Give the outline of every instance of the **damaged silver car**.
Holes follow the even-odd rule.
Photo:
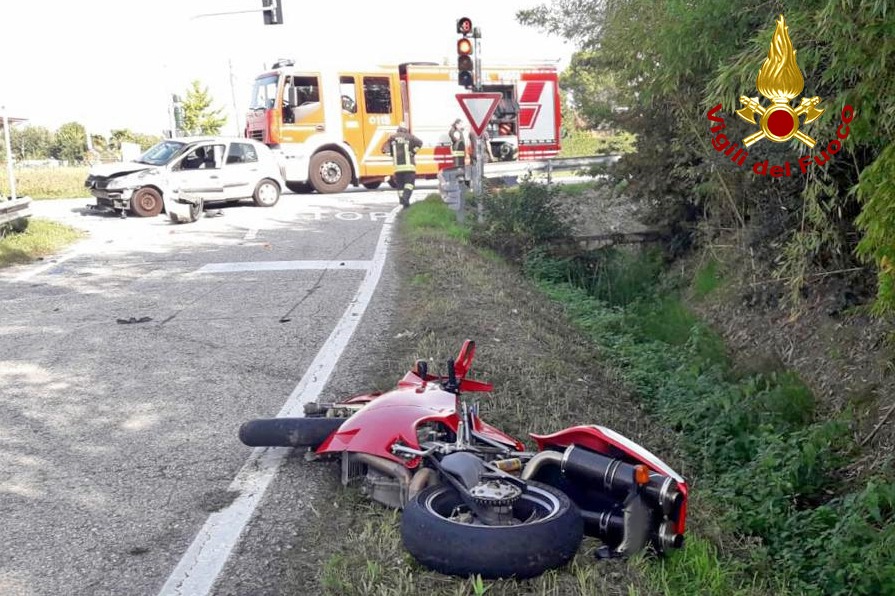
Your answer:
[[[190,204],[190,213],[200,213],[206,203],[235,202],[251,197],[258,206],[270,207],[277,203],[284,185],[279,164],[270,149],[263,144],[250,139],[217,137],[192,137],[168,139],[153,146],[133,162],[101,164],[92,167],[85,184],[97,201],[96,208],[114,209],[123,216],[128,212],[141,217],[152,217],[161,213],[167,201]]]

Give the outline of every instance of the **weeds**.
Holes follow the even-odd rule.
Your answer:
[[[558,191],[554,185],[545,185],[526,180],[519,187],[506,190],[495,195],[486,195],[481,198],[485,222],[472,225],[472,240],[477,243],[489,247],[510,258],[520,259],[535,247],[550,241],[564,238],[568,231],[567,215],[562,213],[557,202]]]
[[[90,193],[85,189],[84,185],[88,171],[88,167],[58,167],[54,168],[20,168],[15,170],[17,192],[18,196],[28,196],[34,199],[79,198],[89,197]],[[0,174],[0,188],[9,189],[8,179],[5,168]]]
[[[63,247],[82,237],[83,233],[73,228],[47,220],[36,218],[30,218],[27,226],[22,232],[5,235],[0,234],[0,267],[21,263],[28,263],[39,257],[55,253]]]
[[[854,493],[843,487],[836,474],[853,448],[845,413],[828,420],[816,421],[814,396],[796,374],[785,371],[759,373],[738,377],[731,371],[721,339],[689,312],[664,283],[654,267],[654,257],[645,253],[641,265],[630,265],[631,255],[606,254],[582,260],[530,259],[527,268],[548,295],[564,304],[570,316],[600,344],[606,358],[613,360],[647,405],[677,432],[697,469],[708,497],[723,508],[720,521],[732,532],[759,540],[754,560],[741,571],[763,576],[764,583],[787,584],[797,593],[876,594],[895,592],[895,567],[882,562],[895,558],[895,482],[875,478]],[[745,575],[728,573],[713,546],[697,537],[681,552],[662,563],[659,571],[648,567],[648,574],[665,594],[729,594],[750,588]],[[631,269],[657,274],[632,284]],[[710,268],[694,286],[709,289]],[[622,293],[610,288],[628,288]]]
[[[405,224],[410,235],[416,237],[426,233],[439,232],[465,243],[469,237],[469,230],[457,224],[456,215],[441,199],[439,195],[430,195],[423,201],[415,204],[408,211],[405,218]]]

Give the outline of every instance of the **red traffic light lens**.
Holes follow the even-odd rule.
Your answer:
[[[465,35],[471,34],[473,29],[471,19],[464,17],[457,20],[457,33]]]
[[[463,55],[468,55],[472,53],[473,47],[472,41],[466,38],[458,39],[457,46],[457,50],[458,54]]]

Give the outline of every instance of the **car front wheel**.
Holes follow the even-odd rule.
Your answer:
[[[258,183],[253,195],[253,199],[256,205],[263,207],[272,207],[278,202],[280,195],[280,189],[278,184],[272,180],[268,179],[264,179]]]
[[[131,209],[138,217],[153,217],[158,215],[162,211],[163,203],[162,198],[159,192],[153,188],[141,188],[136,191],[131,199]]]

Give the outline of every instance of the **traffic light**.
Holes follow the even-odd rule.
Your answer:
[[[463,36],[457,40],[458,68],[458,84],[466,88],[472,88],[474,85],[474,80],[473,41],[470,37],[473,33],[473,26],[471,21],[468,17],[464,17],[457,20],[457,32]]]
[[[278,24],[283,24],[283,19],[282,6],[281,4],[282,0],[262,0],[263,13],[265,25]]]

